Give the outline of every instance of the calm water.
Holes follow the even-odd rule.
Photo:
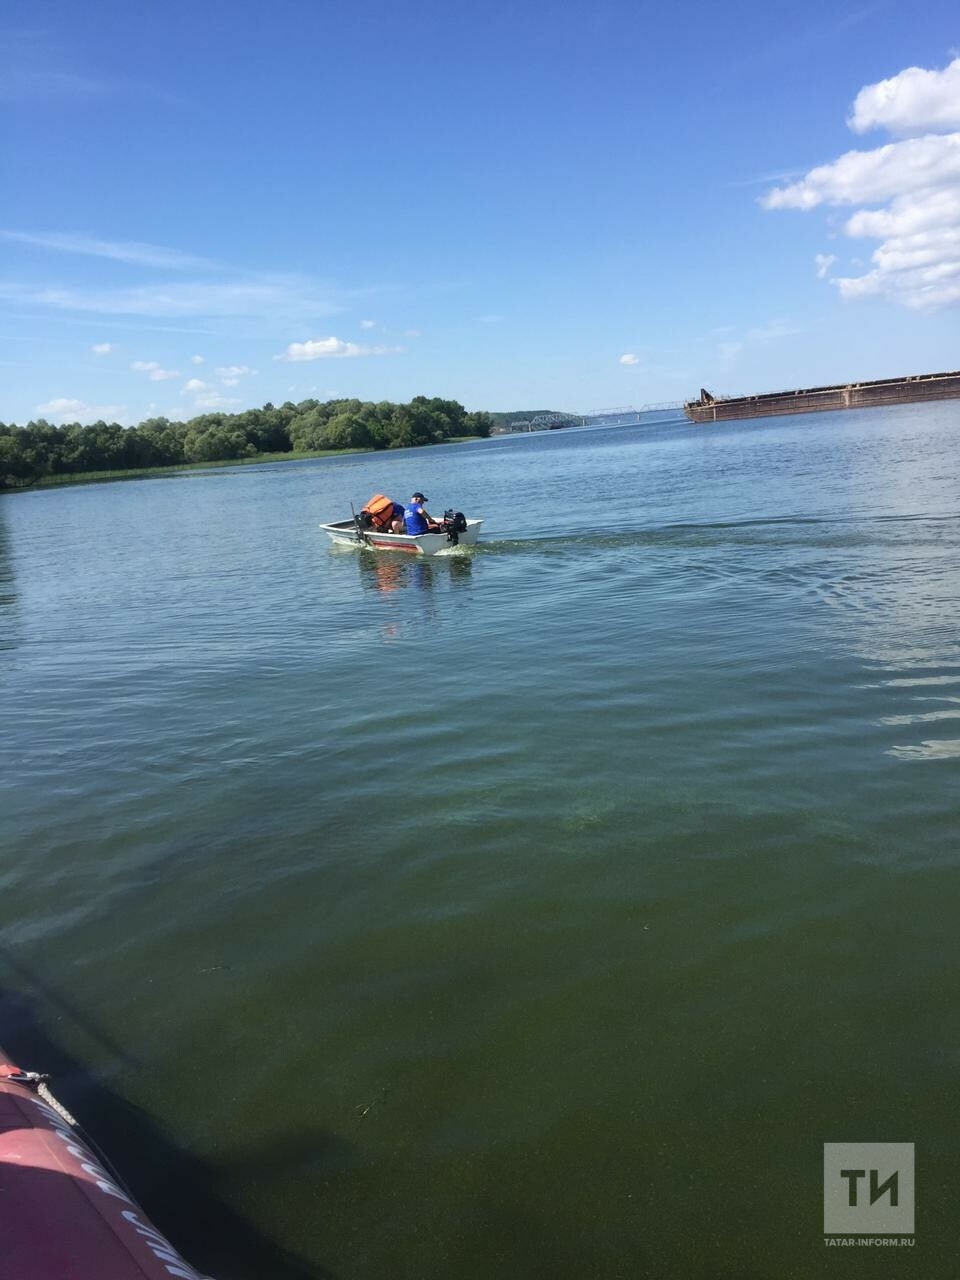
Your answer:
[[[8,496],[0,500],[1,823],[0,978],[8,1009],[0,1040],[35,1067],[59,1063],[61,1089],[185,1253],[222,1277],[336,1277],[340,1280],[637,1277],[954,1276],[960,997],[958,798],[960,791],[960,403],[722,426],[601,429]],[[917,1245],[911,1250],[825,1250],[822,1237],[822,1144],[831,1140],[917,1143]],[[476,552],[425,563],[333,549],[317,527],[380,489],[402,497],[415,489],[486,520]]]

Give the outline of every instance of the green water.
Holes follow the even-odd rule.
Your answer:
[[[960,1046],[957,817],[960,774],[960,405],[949,403],[694,429],[684,425],[590,430],[9,496],[0,503],[0,989],[0,1043],[37,1068],[54,1058],[60,1089],[185,1255],[223,1279],[269,1278],[703,1277],[954,1276]],[[915,1142],[918,1195],[915,1247],[827,1250],[821,1233],[824,1142]],[[317,526],[380,490],[402,497],[416,489],[485,520],[480,547],[452,560],[416,561],[333,549]]]

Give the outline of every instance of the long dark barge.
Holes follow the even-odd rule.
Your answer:
[[[737,397],[715,397],[703,388],[698,399],[684,404],[684,412],[691,422],[704,424],[712,422],[855,408],[875,407],[960,397],[960,371],[925,375],[919,375]]]

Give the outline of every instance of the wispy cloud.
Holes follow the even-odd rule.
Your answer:
[[[732,364],[744,351],[795,336],[803,331],[784,318],[777,318],[764,324],[755,326],[745,331],[738,331],[730,326],[720,326],[711,331],[711,338],[721,338],[716,349],[720,360],[726,365]]]
[[[718,349],[721,360],[725,363],[731,363],[742,351],[744,347],[744,343],[739,341],[726,341],[720,343]]]
[[[79,72],[70,54],[52,34],[50,28],[39,26],[17,29],[9,25],[3,32],[3,40],[0,46],[0,101],[32,101],[51,97],[96,95],[105,92],[106,86],[99,80]]]
[[[828,254],[815,254],[816,274],[818,279],[823,279],[827,278],[830,268],[836,260],[836,255]]]
[[[78,232],[46,231],[0,228],[0,243],[27,245],[48,254],[81,256],[121,264],[142,277],[129,285],[115,284],[113,276],[95,277],[95,284],[82,286],[50,279],[0,278],[0,302],[48,314],[50,321],[73,317],[76,324],[84,314],[109,318],[110,324],[122,328],[121,316],[161,321],[248,319],[261,328],[311,326],[372,294],[392,290],[392,285],[351,290],[300,274],[240,269],[176,248],[138,241],[113,240]],[[196,355],[192,363],[203,363],[203,356]],[[385,349],[369,348],[371,355]]]
[[[102,356],[110,354],[113,350],[113,344],[107,342],[95,344],[91,347],[91,351],[98,356]]]
[[[353,358],[386,354],[399,350],[398,348],[372,347],[345,341],[333,336],[323,339],[314,339],[299,343],[291,343],[283,353],[274,357],[275,360],[294,362],[333,358]]]
[[[266,317],[292,319],[332,315],[341,309],[339,303],[318,292],[317,286],[305,281],[292,279],[253,278],[234,282],[182,282],[124,288],[81,289],[25,285],[13,282],[0,282],[0,298],[57,311],[80,313],[96,313],[109,316],[128,315],[157,318],[208,317]]]
[[[219,264],[211,260],[177,250],[141,242],[109,241],[77,232],[43,232],[0,229],[0,239],[60,253],[103,258],[139,266],[168,270],[204,270],[217,269]]]
[[[141,78],[118,79],[89,73],[85,67],[78,66],[72,48],[68,48],[52,34],[52,28],[5,30],[0,48],[0,102],[34,102],[55,99],[75,99],[78,103],[111,95],[153,100],[168,105],[185,105],[184,100],[163,87],[152,86]]]
[[[634,353],[624,353],[619,358],[619,363],[624,366],[636,366],[640,364],[640,357]]]
[[[360,321],[360,328],[363,330],[370,330],[376,327],[376,322],[372,320],[367,319]]]
[[[840,36],[858,26],[865,24],[890,5],[890,0],[876,0],[876,2],[845,9],[840,2],[825,9],[828,17],[808,23],[811,10],[805,6],[794,6],[783,10],[785,21],[779,25],[775,40],[768,44],[744,43],[742,56],[725,63],[725,77],[716,81],[714,87],[716,92],[723,92],[731,77],[743,74],[756,74],[758,67],[772,67],[809,60],[810,56],[820,54],[824,47],[835,44]]]
[[[46,68],[32,69],[8,64],[0,77],[0,102],[35,101],[55,97],[90,97],[102,95],[109,92],[109,86],[102,82],[83,75]]]
[[[775,341],[794,336],[803,331],[784,319],[776,319],[766,324],[750,329],[746,335],[748,341],[755,342],[766,342]]]
[[[770,173],[756,177],[746,179],[732,180],[722,184],[727,188],[733,189],[754,186],[766,186],[772,183],[791,181],[801,176],[803,172],[802,168]]]

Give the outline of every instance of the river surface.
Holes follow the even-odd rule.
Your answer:
[[[960,1055],[960,643],[960,402],[712,426],[601,428],[9,495],[0,498],[0,983],[7,1005],[0,1040],[31,1068],[60,1063],[59,1088],[185,1255],[223,1279],[419,1280],[850,1277],[955,1275]],[[826,1249],[821,1228],[824,1142],[915,1142],[919,1209],[914,1249]],[[403,499],[413,490],[485,520],[477,549],[433,562],[334,549],[317,527],[381,490]]]

